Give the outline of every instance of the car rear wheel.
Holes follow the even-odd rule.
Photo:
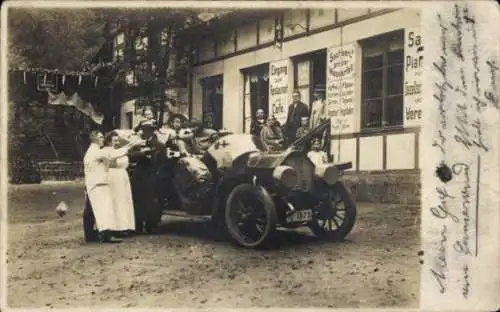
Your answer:
[[[318,185],[317,194],[322,194],[322,197],[318,205],[314,208],[313,219],[310,225],[312,232],[319,237],[334,240],[342,240],[350,233],[354,226],[356,220],[357,212],[356,205],[350,193],[342,182],[338,182],[331,186],[324,184]]]
[[[262,247],[268,244],[276,230],[277,219],[275,206],[270,196],[262,187],[249,184],[242,184],[235,187],[229,195],[226,203],[225,216],[225,220],[228,232],[231,236],[238,244],[248,248],[255,248]]]

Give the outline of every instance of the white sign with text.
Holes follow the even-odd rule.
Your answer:
[[[355,78],[355,70],[356,44],[350,44],[339,47],[329,48],[327,54],[326,94],[327,114],[331,118],[332,130],[332,134],[349,133],[354,132],[356,120],[355,115],[354,102]]]
[[[290,64],[289,60],[282,60],[275,62],[271,62],[269,66],[269,116],[274,115],[276,118],[282,125],[286,122],[288,110],[289,86]]]
[[[423,116],[422,104],[423,99],[422,86],[423,71],[424,47],[422,40],[421,28],[410,28],[405,30],[405,52],[404,75],[405,79],[404,86],[404,126],[409,127],[420,126]]]

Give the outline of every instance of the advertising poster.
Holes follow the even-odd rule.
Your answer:
[[[281,60],[279,61],[270,63],[269,72],[269,116],[275,116],[278,122],[283,125],[286,122],[288,110],[289,87],[289,77],[290,73],[289,60]]]
[[[423,69],[422,71],[424,51],[421,32],[420,28],[411,28],[405,30],[405,56],[404,75],[405,79],[404,88],[404,126],[409,127],[420,126],[423,117],[422,104],[422,81]]]
[[[356,44],[351,44],[340,47],[329,48],[327,56],[327,80],[326,93],[327,115],[331,118],[332,130],[332,134],[346,133],[350,133],[354,131],[355,121],[354,111],[355,63],[355,58]]]

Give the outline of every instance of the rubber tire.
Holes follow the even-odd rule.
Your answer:
[[[357,216],[357,211],[356,204],[351,194],[342,182],[338,181],[334,185],[330,186],[323,182],[323,185],[320,187],[325,187],[330,188],[334,195],[339,193],[344,203],[346,210],[346,217],[348,217],[342,224],[338,230],[332,231],[325,231],[315,220],[310,224],[310,228],[314,235],[321,238],[336,241],[340,241],[344,240],[347,235],[351,232],[355,224]]]
[[[265,190],[260,186],[256,186],[246,183],[237,186],[231,191],[226,201],[225,214],[225,223],[229,234],[234,241],[239,245],[248,248],[259,248],[268,246],[274,236],[276,229],[277,219],[276,208],[272,199]],[[244,193],[250,193],[255,198],[260,201],[264,208],[267,220],[263,235],[256,243],[250,243],[243,241],[241,237],[238,235],[238,231],[230,220],[230,210],[232,206],[231,204],[237,196]]]

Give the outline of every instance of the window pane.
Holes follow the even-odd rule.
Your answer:
[[[300,62],[295,64],[296,68],[297,77],[297,81],[296,82],[297,86],[304,86],[309,85],[310,75],[310,61],[308,60],[306,61]]]
[[[398,51],[394,51],[388,52],[388,65],[401,64],[405,63],[404,62],[404,50],[396,50]]]
[[[363,122],[364,128],[374,128],[381,127],[382,125],[382,100],[369,100],[364,102],[364,115]]]
[[[389,45],[389,51],[395,51],[404,49],[404,42],[402,37],[398,36],[396,39],[395,37],[393,42],[392,40]]]
[[[387,91],[388,95],[393,95],[402,94],[403,92],[404,79],[403,74],[403,65],[396,65],[398,66],[393,66],[388,68],[387,81],[388,85],[387,86]]]
[[[363,52],[364,57],[371,57],[379,55],[382,55],[384,51],[384,45],[379,41],[375,41],[372,43],[366,43],[368,44],[364,46]]]
[[[376,56],[365,57],[363,61],[364,63],[364,70],[368,70],[372,69],[381,68],[383,65],[383,55],[374,55]]]
[[[383,80],[383,75],[382,77],[383,71],[381,70],[374,70],[372,71],[364,72],[363,76],[364,96],[365,99],[381,97],[383,93],[382,94]]]
[[[386,126],[393,126],[402,125],[403,123],[403,96],[401,95],[402,96],[391,97],[387,98],[385,106],[385,114]]]
[[[213,110],[212,99],[213,95],[213,91],[212,88],[207,88],[206,86],[204,90],[203,107],[203,111],[206,112],[210,112]]]

